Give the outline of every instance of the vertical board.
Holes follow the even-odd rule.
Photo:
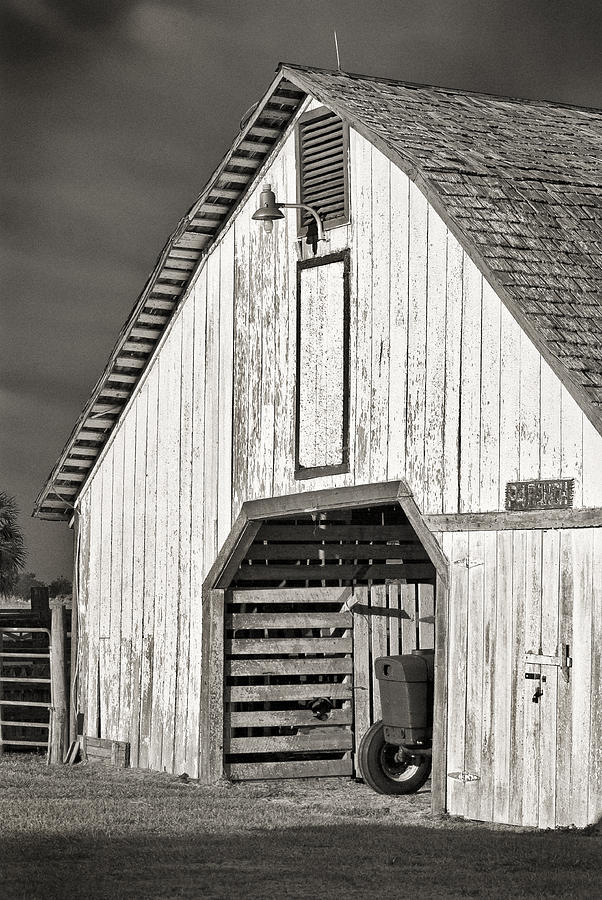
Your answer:
[[[295,455],[294,423],[296,356],[296,292],[295,288],[296,260],[294,237],[295,222],[293,218],[287,217],[280,222],[274,235],[275,269],[274,301],[275,309],[274,430],[273,490],[275,494],[285,494],[293,492],[293,471]],[[278,188],[283,196],[290,196],[294,189],[295,158],[293,143],[288,141],[283,148],[278,169]]]
[[[449,776],[454,773],[463,773],[465,769],[467,682],[468,608],[468,535],[462,531],[445,535],[443,548],[450,561],[450,573],[448,629],[448,729],[447,733],[448,811],[453,815],[466,815],[466,797],[471,785]]]
[[[465,259],[462,249],[455,237],[448,232],[446,263],[447,270],[446,297],[445,372],[444,428],[443,441],[443,512],[457,512],[459,507],[460,423],[460,391],[462,328],[462,288]]]
[[[361,776],[357,753],[360,741],[371,725],[370,695],[371,680],[369,626],[367,614],[360,612],[353,612],[353,666],[354,672],[353,683],[354,701],[353,699],[355,742],[355,770]],[[368,605],[368,590],[366,586],[357,586],[354,590],[354,602],[365,609]]]
[[[415,185],[411,182],[409,197],[409,293],[407,399],[406,477],[419,507],[423,509],[425,480],[424,464],[425,407],[424,402],[426,374],[426,339],[427,281],[427,245],[425,239],[427,233],[428,205],[424,196]]]
[[[408,328],[408,253],[409,231],[409,180],[397,167],[392,165],[390,176],[390,301],[389,319],[390,323],[389,404],[388,415],[388,460],[387,479],[395,479],[403,476],[405,469]]]
[[[446,321],[445,317],[447,266],[447,228],[437,213],[429,205],[428,212],[427,282],[426,360],[425,407],[425,452],[424,460],[425,488],[423,509],[431,513],[441,512],[443,508],[443,463],[441,451],[444,440],[445,349],[445,339]]]
[[[556,752],[556,823],[565,823],[570,821],[571,811],[571,791],[572,733],[572,682],[559,677],[558,682]],[[572,551],[572,533],[568,531],[560,531],[560,583],[558,640],[559,644],[566,643],[573,647],[573,613],[575,605]]]
[[[495,710],[496,712],[496,670],[495,665],[497,654],[497,536],[494,531],[482,534],[483,583],[482,695],[481,730],[481,751],[478,811],[475,812],[475,817],[484,821],[493,821],[495,774],[495,756],[497,744]]]
[[[590,755],[593,751],[591,740],[591,706],[602,701],[601,696],[592,694],[592,571],[593,529],[580,529],[572,532],[572,557],[574,592],[572,648],[571,653],[573,662],[570,674],[572,707],[571,780],[571,805],[570,824],[584,828],[588,823],[588,788]]]
[[[351,132],[351,146],[350,161],[354,188],[353,205],[353,253],[356,274],[355,287],[356,298],[355,345],[354,357],[356,361],[355,396],[355,428],[352,421],[352,440],[354,437],[355,483],[369,482],[370,472],[371,396],[372,344],[372,231],[372,190],[371,145],[354,132]]]
[[[174,753],[174,771],[181,773],[188,770],[188,761],[186,747],[188,708],[188,679],[190,652],[191,561],[191,526],[192,504],[191,490],[192,474],[193,389],[194,357],[194,303],[188,303],[182,310],[180,437],[179,459],[180,471],[178,514],[179,519],[178,532],[178,590],[179,603],[176,670],[175,688]]]
[[[546,674],[545,695],[546,715],[540,715],[538,774],[538,825],[542,828],[553,828],[556,824],[556,774],[558,682],[558,668],[554,666],[541,666],[541,675]],[[543,531],[542,536],[542,577],[541,612],[541,650],[544,655],[555,656],[558,648],[560,555],[560,531]]]
[[[512,690],[513,631],[512,622],[513,596],[513,539],[512,532],[497,532],[497,587],[495,670],[495,687],[493,727],[495,734],[493,820],[497,822],[509,822],[509,793],[511,754]]]
[[[517,772],[522,769],[522,786],[516,778],[514,790],[522,795],[519,824],[537,826],[539,817],[540,799],[539,793],[540,771],[542,756],[541,743],[542,717],[546,715],[555,718],[554,694],[548,690],[547,679],[545,683],[525,679],[526,670],[537,671],[537,667],[526,667],[524,656],[526,652],[538,652],[542,642],[542,609],[544,570],[542,570],[543,552],[543,533],[539,531],[521,532],[525,567],[525,590],[524,619],[522,629],[518,620],[515,628],[516,668],[516,703],[522,705],[522,710],[517,709],[515,733],[519,734],[520,722],[522,717],[523,732],[521,749],[522,757]],[[533,695],[539,686],[545,692],[538,702],[533,702]]]
[[[145,513],[144,590],[142,608],[142,643],[140,711],[139,765],[143,768],[151,767],[150,748],[152,721],[152,701],[154,677],[154,648],[155,642],[154,619],[155,597],[155,560],[157,540],[156,524],[157,508],[157,463],[158,441],[158,396],[159,368],[155,362],[147,381],[146,465],[145,472]]]
[[[459,512],[473,510],[479,502],[480,480],[480,420],[481,398],[481,331],[483,278],[474,265],[464,266],[462,309],[462,328],[460,394],[460,453]]]
[[[185,738],[187,771],[193,777],[199,777],[199,747],[200,737],[199,726],[201,679],[202,627],[202,583],[207,568],[203,535],[205,496],[204,472],[205,462],[205,368],[206,338],[206,271],[196,281],[193,296],[194,316],[192,409],[191,486],[191,515],[190,602],[190,651],[188,669],[187,704],[187,717]]]
[[[120,642],[117,649],[120,656],[120,672],[118,726],[117,732],[119,740],[129,741],[134,725],[132,718],[133,663],[132,656],[133,586],[133,563],[135,520],[135,463],[136,441],[136,416],[128,416],[123,424],[124,453],[123,466],[122,511],[123,544],[122,549]]]
[[[468,534],[467,555],[467,574],[464,582],[467,594],[466,633],[466,684],[465,749],[464,766],[466,771],[479,776],[479,780],[469,781],[464,785],[464,813],[468,818],[475,819],[479,817],[480,803],[480,780],[481,772],[483,695],[482,691],[483,673],[483,637],[484,561],[484,536],[479,533]]]
[[[370,637],[372,684],[372,722],[377,721],[382,718],[382,712],[379,685],[375,670],[375,659],[387,655],[387,619],[385,612],[387,605],[387,585],[372,585],[370,589]]]
[[[232,522],[232,467],[233,357],[233,305],[235,228],[230,228],[224,236],[221,247],[219,300],[219,374],[218,378],[219,428],[217,485],[218,498],[217,505],[218,524],[217,533],[217,545],[219,549],[229,534]]]
[[[480,483],[479,506],[480,510],[494,510],[498,508],[499,494],[499,446],[500,424],[500,325],[501,305],[499,299],[487,282],[483,281],[481,341],[480,451]]]
[[[135,526],[133,530],[132,575],[132,626],[131,669],[132,695],[131,704],[130,755],[131,765],[136,768],[140,762],[139,754],[141,703],[141,683],[143,660],[143,633],[145,540],[146,502],[146,455],[148,387],[146,383],[136,401],[136,422],[134,456],[134,504],[133,513]]]
[[[602,695],[602,528],[593,530],[592,541],[592,645],[591,691],[590,748],[590,767],[588,781],[589,788],[588,809],[588,820],[591,824],[602,819],[602,704],[599,699]]]
[[[373,147],[371,156],[372,250],[371,258],[372,268],[372,316],[371,339],[371,404],[372,412],[370,424],[370,480],[374,482],[386,480],[387,474],[387,460],[389,388],[390,332],[390,214],[390,162]]]

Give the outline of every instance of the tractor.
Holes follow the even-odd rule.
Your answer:
[[[382,713],[382,719],[375,722],[362,738],[359,749],[359,767],[364,781],[376,792],[384,794],[407,794],[416,792],[424,785],[430,775],[432,762],[433,689],[434,679],[434,650],[415,650],[410,654],[382,657],[375,659],[375,671],[379,685]]]

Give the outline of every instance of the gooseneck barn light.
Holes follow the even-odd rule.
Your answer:
[[[267,233],[271,233],[273,228],[273,222],[279,219],[283,219],[284,215],[281,210],[285,208],[303,209],[308,211],[316,220],[318,232],[318,241],[327,241],[320,215],[316,209],[306,204],[284,203],[278,202],[273,191],[270,183],[263,184],[263,189],[260,194],[260,205],[256,212],[252,215],[253,219],[263,222],[264,229]]]

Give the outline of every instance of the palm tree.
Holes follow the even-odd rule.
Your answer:
[[[0,595],[7,594],[13,590],[26,558],[23,536],[17,521],[18,511],[14,498],[0,490]]]

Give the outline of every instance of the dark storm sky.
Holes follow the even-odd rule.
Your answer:
[[[360,2],[300,0],[220,0],[4,0],[1,14],[3,81],[2,167],[0,177],[2,228],[2,286],[0,376],[0,488],[17,496],[29,550],[28,569],[47,579],[71,569],[71,534],[65,525],[29,519],[32,503],[60,451],[165,240],[234,138],[242,114],[267,88],[279,60],[334,68],[333,29],[338,30],[342,67],[348,71],[504,94],[602,107],[601,45],[602,3],[591,0],[378,0]]]

